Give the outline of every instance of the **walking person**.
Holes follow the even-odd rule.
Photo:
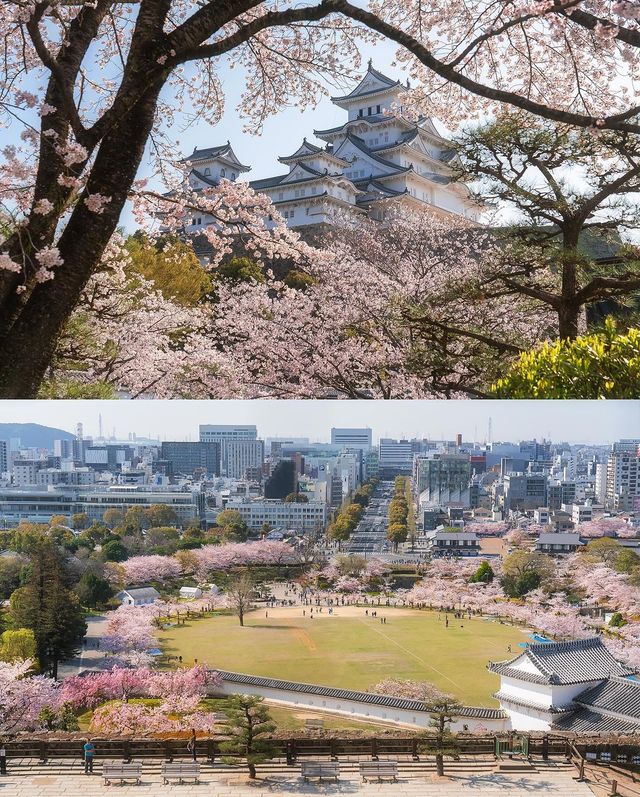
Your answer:
[[[7,775],[6,754],[6,748],[3,742],[0,746],[0,775]]]
[[[194,762],[197,761],[197,757],[196,736],[195,729],[192,729],[192,734],[187,744],[187,750],[191,755]]]
[[[83,747],[84,761],[84,770],[85,774],[93,773],[93,764],[95,752],[95,748],[93,744],[89,738],[87,738]]]

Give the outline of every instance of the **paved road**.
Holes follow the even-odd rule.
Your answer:
[[[374,555],[388,553],[391,547],[387,540],[387,519],[388,509],[392,494],[393,482],[381,482],[374,492],[360,522],[351,536],[346,551],[353,554]]]
[[[107,622],[103,616],[96,615],[87,617],[87,632],[85,638],[85,644],[78,656],[59,665],[58,674],[59,679],[74,675],[86,669],[99,669],[105,666],[112,666],[110,659],[105,659],[105,655],[100,648],[100,640],[106,633]]]

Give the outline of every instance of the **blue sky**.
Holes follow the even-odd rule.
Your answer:
[[[207,423],[256,424],[263,437],[283,436],[308,437],[314,440],[328,440],[331,426],[371,426],[375,437],[429,437],[435,439],[452,439],[461,432],[465,440],[486,440],[488,419],[492,417],[493,441],[550,437],[554,440],[581,443],[608,443],[621,438],[640,438],[640,401],[298,401],[276,400],[254,401],[6,401],[0,402],[0,422],[33,422],[73,431],[77,423],[82,421],[86,435],[98,435],[98,416],[102,415],[104,434],[111,434],[115,427],[118,438],[126,438],[129,431],[159,439],[198,439],[198,425]]]

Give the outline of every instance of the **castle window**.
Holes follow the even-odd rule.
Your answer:
[[[381,113],[381,107],[382,106],[378,105],[376,107],[376,113],[379,114]]]
[[[222,168],[220,173],[222,178],[224,178],[226,176],[226,172],[224,168]]]
[[[206,167],[204,170],[204,175],[206,176],[210,176],[211,172],[209,167]]]
[[[293,218],[295,213],[295,208],[291,209],[289,218]]]
[[[279,200],[283,200],[284,196],[283,192],[279,192],[278,194],[278,198]]]
[[[372,107],[368,107],[367,111],[367,115],[372,115]]]
[[[231,180],[235,180],[236,178],[236,174],[237,173],[233,172],[231,174]]]
[[[359,109],[358,113],[358,117],[362,117],[364,114],[364,109]]]

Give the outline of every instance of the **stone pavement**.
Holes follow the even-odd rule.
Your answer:
[[[96,773],[90,777],[82,774],[77,766],[71,768],[70,774],[33,772],[28,767],[0,778],[0,797],[83,797],[114,794],[124,797],[147,797],[167,794],[185,797],[270,797],[275,794],[284,797],[311,797],[315,795],[356,795],[360,797],[470,797],[478,795],[488,797],[594,797],[587,784],[575,782],[573,769],[563,769],[521,773],[472,773],[440,779],[430,773],[401,775],[398,783],[361,783],[355,772],[348,772],[336,783],[304,783],[297,772],[273,773],[253,782],[227,769],[216,774],[208,768],[204,769],[201,783],[197,785],[192,783],[163,785],[157,767],[152,771],[144,772],[141,785],[119,785],[105,786],[100,775],[100,767],[96,764]]]

